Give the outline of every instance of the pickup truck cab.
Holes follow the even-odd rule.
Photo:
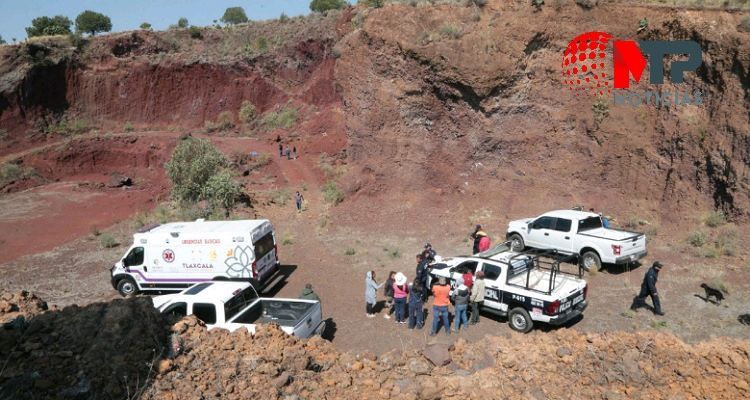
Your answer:
[[[260,323],[277,323],[284,332],[298,337],[305,338],[322,333],[326,324],[322,319],[322,309],[319,301],[311,300],[275,298],[260,298],[252,285],[248,282],[218,281],[195,284],[179,293],[153,297],[153,304],[163,314],[169,314],[177,316],[194,315],[205,323],[209,330],[221,328],[233,331],[245,327],[251,334],[255,333],[256,325]]]
[[[446,258],[439,263],[430,264],[428,285],[433,284],[437,277],[446,277],[454,288],[461,271],[468,270],[472,272],[483,271],[485,275],[485,297],[481,310],[507,318],[511,329],[525,333],[532,329],[534,322],[541,322],[553,325],[561,325],[581,315],[587,306],[587,283],[582,278],[580,267],[577,274],[560,270],[560,263],[566,260],[553,251],[532,251],[520,253],[511,251],[509,241],[494,248],[475,256]]]
[[[561,253],[577,255],[582,266],[587,271],[593,268],[601,269],[602,263],[623,264],[637,261],[647,255],[645,234],[609,228],[605,228],[600,215],[594,213],[574,210],[559,210],[546,213],[536,218],[529,218],[512,221],[508,224],[507,237],[511,242],[513,250],[520,251],[527,247],[542,249],[554,249]]]

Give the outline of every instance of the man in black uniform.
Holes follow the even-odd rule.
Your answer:
[[[423,252],[416,256],[417,265],[416,270],[416,276],[414,282],[415,285],[419,285],[423,290],[422,292],[423,296],[423,301],[425,300],[429,291],[427,287],[427,273],[428,275],[427,267],[429,264],[430,260],[425,257]]]
[[[662,316],[665,314],[662,312],[658,293],[656,287],[659,272],[663,266],[659,261],[655,261],[645,275],[642,283],[640,293],[635,297],[631,306],[631,310],[637,310],[637,308],[645,306],[645,297],[650,296],[653,304],[654,314]]]

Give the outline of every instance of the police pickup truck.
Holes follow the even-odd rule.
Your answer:
[[[514,330],[525,333],[532,329],[534,322],[541,322],[553,325],[561,325],[581,315],[587,306],[587,283],[582,278],[583,271],[577,266],[578,271],[574,273],[561,270],[560,265],[568,260],[553,250],[542,251],[512,252],[509,241],[487,251],[473,256],[447,258],[432,264],[428,267],[429,274],[428,285],[434,284],[438,277],[446,277],[454,288],[459,276],[468,271],[474,274],[478,271],[484,271],[486,288],[482,310],[507,318],[510,326]],[[572,263],[565,266],[572,267]]]
[[[215,281],[196,284],[178,293],[153,297],[153,304],[161,313],[176,316],[194,315],[204,322],[209,329],[222,328],[231,331],[246,328],[251,334],[255,333],[256,325],[260,323],[277,323],[284,332],[298,337],[305,338],[322,333],[326,325],[323,320],[320,301],[312,300],[272,298],[260,298],[250,282],[228,281]]]

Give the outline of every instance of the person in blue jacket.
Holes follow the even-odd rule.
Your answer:
[[[645,298],[650,295],[653,305],[654,314],[663,316],[664,312],[662,311],[659,297],[656,285],[658,279],[658,275],[663,266],[659,261],[655,261],[645,275],[642,283],[640,293],[635,297],[631,306],[631,310],[636,310],[641,307],[645,306]]]

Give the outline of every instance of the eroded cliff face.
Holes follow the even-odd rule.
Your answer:
[[[78,51],[61,47],[42,50],[28,46],[10,46],[3,48],[0,87],[0,123],[16,138],[27,140],[44,121],[65,112],[118,130],[126,123],[145,129],[199,128],[225,110],[236,113],[243,101],[251,101],[261,113],[291,103],[304,110],[300,118],[317,127],[312,133],[295,126],[289,130],[303,135],[324,133],[341,125],[319,126],[315,120],[341,114],[349,141],[344,156],[351,167],[341,181],[353,200],[360,196],[397,196],[404,191],[452,196],[479,202],[501,203],[508,214],[577,203],[617,210],[619,214],[666,218],[717,208],[736,218],[746,219],[750,206],[750,34],[737,29],[742,14],[726,11],[704,11],[608,4],[585,10],[572,2],[535,9],[527,4],[492,1],[484,7],[445,6],[417,7],[390,5],[381,9],[354,8],[341,13],[253,25],[229,30],[205,30],[202,39],[191,39],[187,32],[132,32],[97,38]],[[563,50],[575,35],[599,29],[623,39],[691,39],[702,44],[703,63],[696,72],[685,74],[686,85],[663,85],[662,91],[702,91],[704,105],[669,107],[615,105],[606,95],[607,108],[595,120],[594,97],[568,95],[560,69]],[[637,34],[638,19],[649,19],[649,28]],[[633,89],[654,87],[643,81]]]
[[[337,37],[339,14],[332,15],[293,19],[287,22],[265,22],[229,30],[205,29],[200,39],[190,37],[186,30],[165,32],[136,31],[94,38],[77,50],[69,47],[67,39],[61,38],[4,48],[1,55],[3,63],[0,91],[0,121],[5,129],[25,135],[30,130],[36,130],[63,114],[102,125],[121,126],[125,123],[154,128],[198,128],[225,110],[236,114],[244,100],[251,102],[260,114],[289,102],[325,108],[340,102],[333,85],[334,59],[330,51]]]
[[[493,199],[511,210],[545,205],[552,199],[617,209],[622,215],[640,208],[659,213],[716,207],[738,217],[749,211],[750,169],[749,108],[750,34],[736,30],[741,14],[721,11],[692,11],[607,4],[587,11],[571,3],[535,11],[523,3],[492,2],[482,9],[446,6],[425,8],[395,7],[367,11],[363,26],[341,41],[342,55],[336,66],[336,79],[342,90],[350,137],[349,155],[363,173],[351,186],[376,193],[394,185],[437,185],[442,192],[457,192],[467,195],[496,190]],[[669,107],[613,105],[612,95],[606,96],[607,114],[598,126],[594,120],[594,97],[571,96],[564,85],[560,67],[568,42],[582,32],[602,30],[622,39],[685,39],[699,41],[703,50],[703,63],[695,73],[687,73],[685,85],[663,85],[662,92],[702,92],[705,105]],[[636,33],[639,18],[648,17],[650,27],[644,33]],[[644,79],[634,90],[654,90]]]

